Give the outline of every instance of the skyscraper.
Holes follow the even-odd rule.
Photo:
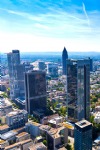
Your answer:
[[[90,70],[92,73],[93,69],[93,59],[89,58],[90,60]]]
[[[68,54],[66,48],[64,47],[62,54],[62,74],[65,75],[66,75],[67,71],[67,65],[66,61],[68,58]]]
[[[33,110],[34,111],[38,109],[45,109],[46,107],[46,75],[44,71],[31,71],[26,73],[25,74],[25,92],[26,106],[26,110],[27,110],[29,114],[33,114]]]
[[[22,80],[24,77],[24,73],[23,75],[24,70],[24,66],[22,65],[20,65],[20,54],[19,50],[12,50],[12,52],[7,54],[8,64],[9,75],[10,83],[10,98],[13,100],[18,97],[24,94],[24,82]]]
[[[82,120],[84,118],[88,120],[89,119],[90,107],[90,61],[89,59],[79,60],[73,60],[69,59],[68,61],[67,59],[67,101],[68,113],[68,117],[70,120],[77,121]]]
[[[89,122],[85,120],[82,120],[82,121],[75,123],[74,139],[75,140],[74,145],[75,150],[92,150],[92,124]]]
[[[58,77],[58,64],[56,63],[48,63],[47,66],[47,71],[48,75],[50,75],[52,77]]]
[[[10,97],[13,101],[14,100],[17,98],[22,97],[20,98],[25,98],[24,82],[24,73],[28,71],[28,70],[32,70],[33,68],[30,64],[26,63],[22,64],[20,62],[20,51],[18,50],[11,50],[13,51],[7,54],[8,64],[9,75],[10,83]]]

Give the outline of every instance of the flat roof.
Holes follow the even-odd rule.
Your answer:
[[[28,150],[35,150],[45,148],[47,147],[41,142],[40,143],[34,144],[28,148],[30,149]]]
[[[25,140],[21,142],[16,143],[12,145],[5,147],[5,150],[15,147],[17,147],[17,146],[25,144],[29,142],[33,142],[32,141],[31,139],[27,139],[29,140]]]
[[[0,144],[2,144],[6,141],[5,140],[1,140],[0,138]]]
[[[13,135],[14,137],[17,133],[18,132],[10,131],[8,132],[7,132],[1,135],[1,139],[6,140],[12,137]]]
[[[22,132],[15,137],[21,137],[25,135],[29,135],[28,134],[27,132]]]
[[[9,126],[7,125],[1,125],[0,128],[0,130],[3,130],[9,128]]]
[[[76,123],[75,124],[81,128],[83,128],[92,124],[90,122],[86,120],[81,120],[83,121],[80,121]]]

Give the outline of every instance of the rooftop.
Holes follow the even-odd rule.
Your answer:
[[[61,126],[63,127],[55,128],[51,128],[48,132],[52,137],[56,139],[56,138],[60,137],[60,136],[59,132],[65,128],[66,127]]]
[[[2,144],[6,141],[0,139],[0,144]]]
[[[7,132],[1,135],[1,139],[6,140],[16,135],[18,133],[16,132],[11,131]]]
[[[45,148],[47,147],[41,142],[40,143],[34,144],[28,148],[30,149],[28,150],[35,150]]]
[[[83,121],[80,121],[76,123],[75,124],[81,128],[83,128],[92,124],[86,120],[81,120]]]
[[[1,127],[0,125],[0,130],[3,130],[9,128],[9,126],[7,125],[2,125]]]
[[[28,112],[24,110],[16,110],[11,112],[6,116],[15,116],[20,113],[26,114]]]
[[[32,141],[31,139],[27,139],[29,140],[25,140],[21,142],[16,143],[12,145],[5,147],[5,150],[10,149],[14,147],[17,147],[19,145],[23,145],[29,142],[33,142]]]
[[[17,137],[21,137],[28,134],[27,132],[23,132],[19,134],[18,133]]]
[[[42,125],[41,124],[40,129],[43,130],[49,131],[51,128],[50,126],[46,125]]]

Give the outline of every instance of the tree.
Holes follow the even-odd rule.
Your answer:
[[[68,150],[72,150],[72,146],[69,144],[67,144],[66,149]]]
[[[47,145],[47,140],[43,140],[43,143],[46,147]]]

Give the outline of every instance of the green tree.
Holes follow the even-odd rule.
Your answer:
[[[43,143],[46,147],[47,145],[47,140],[43,140]]]

